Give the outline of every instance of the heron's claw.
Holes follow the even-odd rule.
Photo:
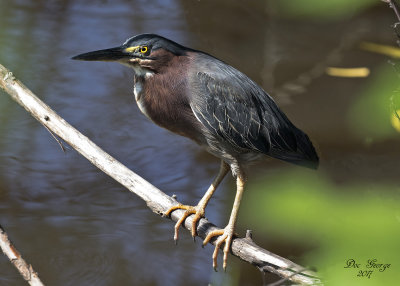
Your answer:
[[[178,204],[178,205],[171,207],[165,214],[165,216],[170,216],[171,214],[174,210],[181,209],[185,210],[184,214],[182,216],[177,222],[175,225],[174,240],[176,243],[178,239],[179,230],[180,226],[184,223],[185,219],[191,215],[194,214],[194,216],[192,220],[191,233],[191,234],[193,238],[194,239],[197,233],[196,229],[197,227],[197,223],[200,219],[204,217],[205,209],[204,207],[198,206],[193,206]]]
[[[221,247],[221,246],[224,242],[223,255],[223,267],[224,271],[226,271],[227,263],[227,257],[231,247],[232,241],[234,235],[233,228],[232,228],[228,226],[224,229],[220,229],[212,231],[207,235],[203,242],[203,246],[207,244],[213,237],[218,236],[219,236],[216,241],[215,244],[215,248],[212,256],[213,260],[213,267],[216,272],[217,270],[217,262],[218,252]]]

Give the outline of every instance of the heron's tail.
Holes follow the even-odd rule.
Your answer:
[[[288,150],[271,148],[269,151],[269,155],[275,158],[294,164],[302,166],[313,169],[317,169],[319,164],[319,158],[312,143],[307,135],[300,130],[298,128],[295,133],[296,143],[296,150]]]

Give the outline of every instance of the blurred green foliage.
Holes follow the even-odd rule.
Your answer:
[[[373,6],[379,3],[378,1],[374,0],[331,0],[327,1],[313,0],[299,0],[295,1],[291,0],[281,0],[277,2],[280,12],[291,16],[307,18],[316,18],[320,20],[326,20],[339,19],[343,18],[348,17],[365,9]]]
[[[302,258],[301,264],[315,266],[327,285],[396,285],[400,269],[400,203],[399,186],[365,183],[346,185],[338,185],[331,182],[320,173],[307,170],[297,170],[269,177],[264,181],[249,185],[243,204],[243,212],[248,216],[242,218],[244,223],[254,225],[256,233],[265,232],[264,236],[271,237],[289,244],[312,246],[312,250]],[[374,268],[367,267],[369,259],[377,259],[376,263],[391,264],[384,271]],[[359,267],[345,268],[351,258]],[[371,271],[370,277],[358,277],[361,271]]]
[[[362,138],[367,138],[375,140],[384,139],[393,136],[398,136],[398,134],[393,126],[391,121],[394,111],[400,107],[399,74],[396,72],[395,67],[386,62],[379,68],[375,69],[362,93],[358,96],[349,110],[349,123],[352,133]]]

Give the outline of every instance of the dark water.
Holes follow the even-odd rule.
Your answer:
[[[198,201],[218,170],[219,162],[188,140],[169,133],[151,123],[138,111],[132,95],[132,72],[124,67],[110,63],[71,62],[70,57],[79,53],[118,45],[132,35],[149,32],[161,34],[185,45],[209,52],[245,72],[274,96],[291,119],[311,136],[321,154],[321,169],[337,183],[357,180],[395,181],[398,176],[399,158],[396,140],[384,141],[373,153],[368,153],[364,143],[354,136],[348,127],[343,113],[368,80],[340,80],[326,76],[317,65],[323,66],[329,56],[334,65],[379,67],[386,59],[358,50],[357,45],[363,40],[392,43],[394,38],[390,26],[394,21],[392,11],[384,7],[376,7],[340,21],[327,21],[286,18],[274,10],[274,1],[132,1],[91,1],[89,5],[79,1],[0,1],[0,63],[12,70],[26,85],[70,123],[123,163],[156,186],[186,203],[194,203]],[[228,271],[215,273],[211,266],[212,246],[201,249],[199,240],[195,245],[187,232],[182,231],[179,246],[173,244],[173,223],[157,216],[148,210],[143,202],[98,170],[73,150],[64,154],[46,130],[5,94],[0,94],[0,222],[29,263],[33,265],[46,285],[208,285],[261,285],[262,277],[256,269],[231,257]],[[220,226],[227,222],[233,198],[233,181],[229,179],[223,183],[208,207],[207,217]],[[4,256],[0,256],[0,285],[26,285]],[[285,169],[287,165],[273,160],[250,168],[250,178]],[[303,251],[283,245],[262,243],[267,238],[257,237],[257,242],[272,251],[294,258]],[[289,84],[305,73],[302,88],[289,89]],[[247,228],[239,221],[239,231]],[[384,166],[371,169],[370,164]]]

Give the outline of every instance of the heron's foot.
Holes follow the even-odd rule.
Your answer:
[[[213,237],[218,236],[219,236],[216,241],[215,244],[215,248],[212,256],[213,260],[213,267],[216,272],[217,270],[217,262],[218,252],[222,245],[223,244],[224,244],[223,253],[223,267],[224,271],[226,271],[227,261],[227,257],[231,247],[232,241],[234,234],[234,229],[228,225],[225,229],[220,229],[212,231],[207,235],[203,242],[203,246],[207,244]]]
[[[180,226],[184,223],[185,219],[191,215],[194,214],[194,216],[192,220],[191,233],[191,234],[193,238],[194,239],[197,233],[196,229],[197,227],[197,223],[200,219],[204,217],[205,212],[205,208],[201,206],[193,206],[178,204],[178,205],[171,207],[165,214],[165,216],[170,216],[173,211],[178,209],[182,209],[185,210],[183,216],[179,219],[175,225],[174,240],[177,244],[179,231]]]

